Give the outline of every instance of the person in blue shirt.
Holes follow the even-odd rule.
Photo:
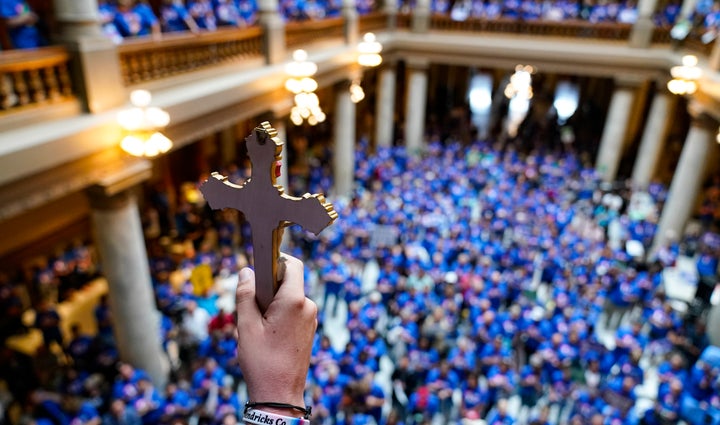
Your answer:
[[[198,400],[204,400],[210,390],[211,386],[216,385],[220,388],[223,384],[223,381],[226,375],[225,371],[219,366],[216,360],[211,357],[205,360],[203,367],[194,372],[192,376],[191,385],[194,393],[194,397]]]
[[[165,400],[163,398],[161,393],[156,389],[147,376],[143,376],[137,381],[138,394],[131,402],[133,407],[140,417],[143,425],[149,425],[156,424],[162,416],[164,409]]]
[[[241,18],[244,22],[246,26],[251,26],[256,24],[258,20],[258,8],[256,0],[236,0],[237,6]]]
[[[489,425],[511,425],[515,423],[515,419],[508,413],[507,408],[507,398],[498,400],[496,408],[489,413],[487,417],[485,422]]]
[[[213,0],[213,9],[217,20],[217,24],[219,27],[223,26],[244,27],[245,23],[240,15],[240,12],[234,0]]]
[[[161,33],[160,23],[150,7],[144,3],[139,3],[134,0],[118,0],[117,9],[115,16],[114,23],[120,34],[124,37],[134,37],[151,35],[155,38],[159,38]]]
[[[115,16],[117,9],[113,2],[100,0],[98,3],[98,10],[100,22],[103,33],[115,43],[118,44],[122,42],[122,37],[119,33],[114,23]]]
[[[142,425],[141,419],[133,407],[129,406],[121,399],[115,399],[111,402],[109,411],[103,416],[102,421],[103,425]]]
[[[217,23],[213,8],[210,0],[189,0],[187,8],[189,13],[196,23],[199,29],[214,31],[217,27]]]
[[[520,397],[521,403],[520,413],[526,412],[525,415],[528,415],[530,411],[534,408],[542,395],[545,382],[545,374],[542,368],[543,361],[540,355],[536,354],[530,357],[529,364],[524,365],[520,371],[519,380],[519,387],[518,392]]]
[[[330,262],[324,268],[321,274],[324,286],[324,293],[322,307],[324,313],[328,311],[330,297],[332,296],[333,300],[332,314],[333,318],[337,312],[337,308],[341,298],[341,291],[346,280],[350,278],[350,272],[339,253],[333,253],[330,257]]]
[[[323,378],[318,380],[318,383],[322,391],[324,403],[324,407],[328,409],[328,416],[333,424],[337,423],[339,413],[342,401],[343,390],[350,382],[349,377],[343,374],[341,374],[339,368],[335,365],[330,365],[325,368],[326,370]]]
[[[36,48],[45,45],[46,42],[38,26],[39,20],[38,15],[32,11],[26,0],[0,0],[0,15],[9,31],[10,40],[12,44],[12,48],[18,49],[31,48]]]
[[[162,30],[165,32],[169,32],[184,31],[188,30],[194,33],[199,33],[199,28],[187,9],[183,0],[164,0],[161,9],[160,17]]]
[[[176,382],[171,382],[166,386],[165,393],[165,403],[163,409],[163,421],[170,421],[174,418],[184,418],[189,416],[193,410],[196,404],[195,402],[187,391],[179,386]]]

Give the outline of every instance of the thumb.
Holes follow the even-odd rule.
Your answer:
[[[236,311],[238,328],[242,323],[246,326],[260,321],[261,315],[255,297],[255,275],[253,270],[246,267],[241,270],[239,274],[239,279],[236,291]]]

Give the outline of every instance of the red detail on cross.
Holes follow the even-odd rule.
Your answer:
[[[282,172],[281,168],[282,164],[282,161],[276,161],[275,166],[275,177],[277,178],[281,176],[281,172]]]

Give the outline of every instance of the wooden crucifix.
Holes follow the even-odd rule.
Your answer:
[[[278,268],[279,250],[284,228],[295,223],[316,234],[332,223],[338,216],[331,203],[327,202],[323,195],[307,193],[301,197],[293,197],[284,193],[284,187],[276,185],[276,168],[281,156],[283,142],[277,138],[277,131],[267,122],[263,122],[246,138],[247,148],[252,167],[250,179],[240,186],[227,181],[227,177],[214,172],[208,180],[201,184],[200,190],[212,209],[233,208],[243,212],[251,228],[253,244],[254,267],[256,279],[256,299],[260,308],[264,313],[278,289]]]

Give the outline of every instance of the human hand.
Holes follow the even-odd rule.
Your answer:
[[[238,362],[246,380],[249,402],[270,402],[285,403],[304,407],[303,393],[310,361],[312,345],[317,324],[317,305],[304,296],[304,285],[303,262],[293,257],[283,255],[285,267],[284,276],[277,292],[264,314],[261,313],[255,297],[255,274],[250,268],[241,269],[236,295],[238,340]],[[278,414],[298,416],[296,411],[280,409]],[[263,408],[263,410],[271,411],[277,409]]]

